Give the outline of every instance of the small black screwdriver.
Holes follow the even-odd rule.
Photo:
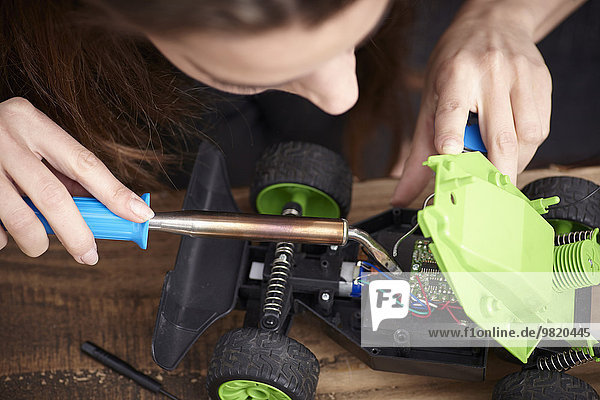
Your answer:
[[[87,341],[81,345],[81,351],[85,353],[108,367],[114,370],[120,374],[133,380],[141,386],[155,393],[160,393],[173,400],[179,400],[178,398],[164,390],[161,383],[137,370],[129,364],[91,342]]]

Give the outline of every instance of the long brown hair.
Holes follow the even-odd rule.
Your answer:
[[[365,158],[365,149],[380,130],[387,131],[386,138],[390,150],[385,161],[386,172],[390,172],[398,157],[402,143],[412,132],[413,121],[409,91],[405,78],[408,74],[405,59],[409,51],[408,33],[413,19],[413,3],[409,1],[392,0],[392,6],[376,35],[356,51],[357,65],[357,74],[360,93],[358,101],[349,114],[345,130],[345,151],[355,174],[360,177],[365,174],[368,162]],[[381,153],[380,157],[386,157]]]
[[[144,26],[158,32],[174,31],[182,27],[247,32],[266,30],[299,19],[309,25],[323,21],[356,0],[151,0],[94,0],[84,4],[74,0],[35,1],[29,0],[1,0],[0,5],[0,101],[17,96],[26,98],[85,146],[97,154],[118,177],[129,184],[148,185],[152,174],[160,170],[162,163],[175,160],[182,149],[169,149],[163,142],[163,137],[194,134],[193,119],[201,118],[210,101],[197,86],[176,70],[139,34],[137,28]],[[358,154],[361,141],[378,120],[397,120],[397,94],[400,65],[397,61],[403,47],[398,37],[398,28],[384,28],[365,49],[366,56],[378,61],[359,60],[359,73],[361,77],[361,97],[351,120],[358,121],[350,124],[351,152]],[[391,13],[387,26],[399,24],[398,13]],[[170,143],[182,143],[182,140],[166,140]]]

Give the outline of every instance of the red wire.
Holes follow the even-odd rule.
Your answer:
[[[460,322],[455,316],[452,312],[449,306],[447,309],[447,310],[451,316],[457,324],[461,324]]]
[[[431,309],[429,303],[429,301],[424,291],[422,284],[418,275],[416,275],[416,278],[418,282],[422,293],[425,300],[426,306],[427,304],[428,314],[426,315],[422,315],[414,313],[411,314],[414,316],[420,318],[429,318],[427,317],[431,316]]]
[[[414,317],[423,318],[427,318],[432,314],[430,313],[426,315],[423,315],[412,312],[411,312]]]
[[[448,305],[450,302],[451,301],[447,301],[440,309],[440,310],[444,310]]]
[[[427,305],[428,313],[427,315],[423,315],[417,314],[413,312],[412,315],[419,318],[427,318],[431,316],[431,309],[429,305],[429,301],[424,291],[423,286],[418,275],[415,276],[418,282],[423,296],[425,300],[425,304]],[[457,324],[461,323],[455,316],[450,309],[463,309],[459,306],[449,306],[451,301],[449,300],[439,309],[442,310],[447,309],[448,312]]]
[[[452,312],[451,309],[462,309],[462,307],[456,306],[451,306],[449,305],[450,301],[448,301],[439,309],[441,310],[446,309],[457,324],[460,324],[460,322],[455,316]]]

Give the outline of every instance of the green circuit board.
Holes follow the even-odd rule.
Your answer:
[[[439,269],[434,256],[429,248],[431,240],[425,239],[415,241],[412,257],[412,262],[410,279],[411,293],[424,301],[423,291],[431,302],[456,302],[457,300],[452,289]],[[420,289],[422,284],[423,290]]]

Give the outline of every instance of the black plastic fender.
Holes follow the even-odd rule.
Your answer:
[[[164,281],[152,343],[152,353],[154,361],[161,367],[169,371],[175,368],[198,338],[211,324],[228,313],[234,308],[240,283],[240,271],[247,247],[247,241],[227,239],[182,237],[174,269],[168,272]],[[207,141],[200,145],[183,206],[185,210],[239,211],[231,193],[224,157],[218,149]]]

